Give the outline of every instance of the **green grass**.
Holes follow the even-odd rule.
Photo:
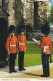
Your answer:
[[[26,54],[25,52],[24,61],[24,66],[32,66],[41,64],[41,48],[37,47],[35,43],[32,41],[27,41]],[[18,56],[16,60],[16,65],[18,65]],[[52,55],[53,53],[53,47],[51,53]],[[52,62],[53,60],[53,54],[52,56]]]

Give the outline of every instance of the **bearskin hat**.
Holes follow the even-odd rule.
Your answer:
[[[8,28],[8,33],[13,33],[14,32],[15,34],[15,26],[14,25],[10,25],[9,30]]]
[[[27,31],[26,30],[26,26],[23,24],[22,24],[18,26],[18,31],[19,33]]]
[[[49,36],[50,28],[50,27],[48,23],[45,23],[45,24],[41,26],[41,32],[47,36],[48,34]]]

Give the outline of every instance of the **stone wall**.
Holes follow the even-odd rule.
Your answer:
[[[27,0],[25,0],[25,3],[23,0],[24,8],[23,6],[24,10],[24,15],[23,16],[25,20],[25,23],[28,24],[30,23],[33,28],[34,26],[34,3],[28,3]]]
[[[41,25],[45,23],[47,21],[49,24],[50,20],[50,10],[48,1],[38,1],[40,2],[35,2],[36,5],[37,3],[37,12],[35,13],[38,13],[33,16],[36,17],[34,20],[34,29],[36,30],[40,30]],[[35,7],[35,6],[34,5],[34,7]],[[36,10],[36,9],[35,8],[35,10]],[[34,10],[34,12],[35,12],[35,11]],[[37,16],[35,16],[35,15],[36,15]]]
[[[8,19],[9,23],[9,25],[13,25],[11,24],[15,25],[15,0],[9,0],[8,5],[8,7],[7,11],[9,14],[10,15]]]
[[[15,5],[15,13],[16,25],[17,25],[22,22],[23,16],[23,4],[21,0],[16,0]]]
[[[28,0],[3,0],[4,1],[4,4],[3,5],[4,8],[8,12],[10,16],[9,15],[8,21],[10,26],[12,24],[18,26],[21,23],[23,22],[28,25],[30,23],[30,24],[32,26],[33,29],[37,30],[37,29],[41,29],[39,28],[41,26],[41,24],[43,24],[45,22],[45,20],[49,20],[50,10],[49,10],[50,8],[49,8],[49,4],[50,2],[47,1],[47,2],[43,0],[43,1],[41,1],[39,0],[39,2],[37,3],[38,6],[37,6],[37,12],[34,11],[34,2],[31,3],[31,2],[28,2]],[[36,14],[37,13],[37,15],[36,16],[34,16],[34,12]],[[34,23],[35,20],[36,19],[37,22],[36,23]],[[35,0],[36,3],[38,0]],[[38,17],[34,19],[34,17]],[[36,24],[34,25],[34,24]],[[35,7],[36,8],[36,7]],[[36,26],[36,27],[35,27]]]
[[[16,24],[17,26],[20,22],[24,21],[25,24],[29,24],[29,23],[33,26],[34,25],[33,20],[34,22],[33,11],[33,3],[27,3],[27,1],[25,0],[16,0],[15,15],[16,20]]]
[[[0,8],[2,5],[2,0],[0,0]]]

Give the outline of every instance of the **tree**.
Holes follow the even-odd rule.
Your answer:
[[[51,15],[50,13],[51,19],[51,24],[53,24],[53,5],[51,8]]]

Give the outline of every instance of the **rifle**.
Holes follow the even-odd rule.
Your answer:
[[[11,38],[9,42],[9,47],[7,56],[6,60],[9,66],[9,62],[10,50]]]

